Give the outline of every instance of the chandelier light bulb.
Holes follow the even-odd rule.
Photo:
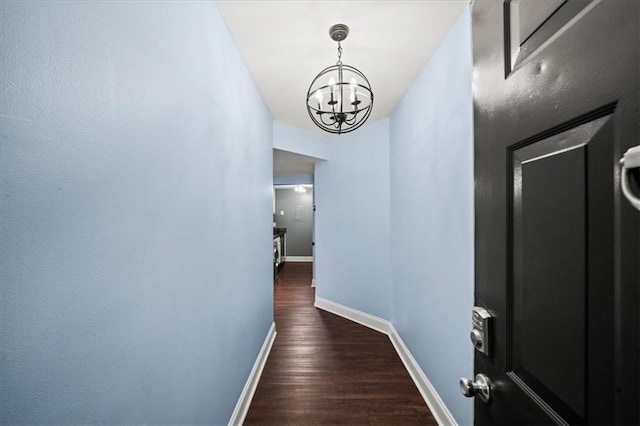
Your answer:
[[[320,111],[323,100],[323,95],[321,90],[317,90],[315,93],[315,98],[317,101],[318,107],[318,111],[319,109]]]
[[[350,98],[351,106],[352,104],[354,109],[355,109],[357,105],[357,96],[356,92],[357,88],[357,84],[356,80],[352,77],[350,83]]]

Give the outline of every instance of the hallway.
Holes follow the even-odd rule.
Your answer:
[[[386,335],[313,307],[315,290],[311,286],[312,263],[285,263],[274,286],[274,304],[277,335],[244,424],[421,424],[436,425],[434,419]]]

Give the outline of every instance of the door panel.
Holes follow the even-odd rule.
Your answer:
[[[513,0],[507,3],[510,8],[510,13],[509,17],[512,30],[511,35],[520,47],[538,28],[540,28],[567,0],[547,0],[543,2],[533,2],[529,0]]]
[[[598,190],[612,182],[612,178],[589,167],[588,158],[609,155],[612,126],[610,114],[538,141],[510,148],[513,167],[511,238],[513,242],[511,261],[513,266],[513,292],[511,325],[512,335],[510,373],[518,377],[518,385],[542,397],[548,405],[547,411],[572,423],[585,423],[586,416],[587,357],[590,351],[586,349],[588,325],[587,308],[589,290],[607,286],[605,280],[588,280],[589,270],[611,262],[611,256],[600,256],[588,262],[589,244],[589,217],[598,213],[592,210],[605,201],[606,191]],[[611,303],[603,303],[605,299],[599,296],[594,311],[603,310],[612,317]],[[611,327],[601,337],[594,328],[591,336],[610,343]],[[598,359],[612,358],[612,350],[598,354]],[[587,199],[599,201],[588,206]],[[600,383],[607,379],[601,376]]]
[[[580,14],[585,11],[590,2],[586,0],[546,0],[542,1],[528,0],[506,0],[504,4],[504,12],[505,16],[504,29],[506,68],[507,75],[514,69],[525,61],[536,52],[544,48],[545,44],[550,43],[565,28],[570,24],[572,20],[580,19]]]
[[[551,393],[584,417],[585,358],[584,354],[585,324],[585,195],[584,191],[585,151],[583,144],[574,148],[519,162],[522,170],[517,170],[515,185],[521,185],[521,195],[515,198],[514,243],[515,267],[514,274],[513,363],[512,368],[527,385],[538,393]],[[563,324],[563,328],[554,325]]]
[[[476,424],[637,424],[640,420],[639,365],[640,337],[639,328],[640,236],[639,215],[620,194],[618,161],[624,151],[640,141],[639,32],[640,1],[551,1],[536,10],[532,1],[517,1],[477,1],[472,4],[473,26],[476,213],[476,305],[485,307],[494,315],[492,357],[475,352],[475,372],[486,374],[493,383],[493,397],[490,403],[475,402]]]

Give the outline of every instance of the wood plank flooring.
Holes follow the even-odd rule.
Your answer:
[[[277,336],[266,364],[245,421],[246,425],[257,424],[379,424],[383,425],[412,424],[436,425],[437,424],[395,351],[387,336],[335,315],[313,307],[315,290],[310,286],[312,274],[311,263],[285,263],[274,286],[275,317]]]

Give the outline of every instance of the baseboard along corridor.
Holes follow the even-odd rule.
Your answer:
[[[277,335],[245,420],[245,424],[412,424],[433,425],[437,424],[393,347],[387,335],[314,307],[315,289],[311,287],[312,263],[284,263],[274,287],[274,304]]]

